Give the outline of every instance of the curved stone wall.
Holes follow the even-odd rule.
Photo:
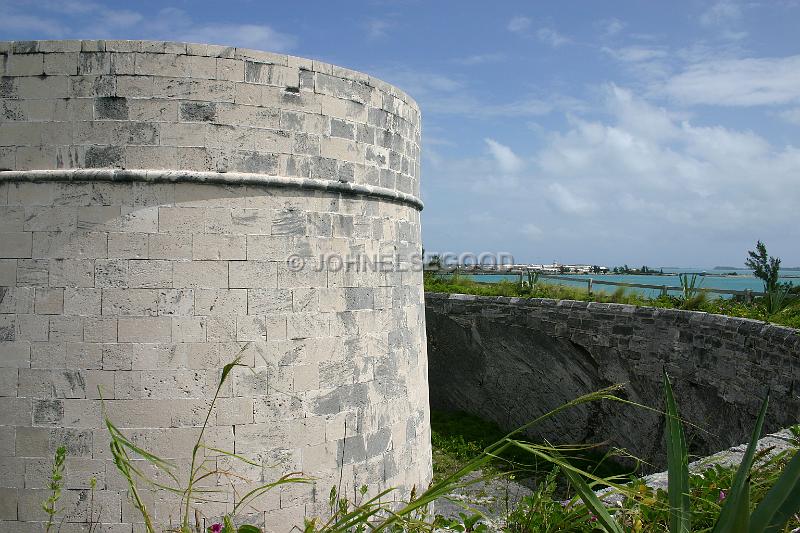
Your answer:
[[[110,457],[102,409],[134,442],[174,462],[183,474],[224,364],[240,354],[245,368],[235,368],[206,429],[206,445],[248,456],[260,465],[248,467],[207,449],[208,466],[246,476],[235,482],[239,491],[298,470],[317,479],[314,485],[284,485],[269,492],[246,512],[276,532],[302,524],[303,515],[325,514],[332,484],[351,496],[356,487],[409,489],[428,485],[431,474],[422,276],[407,267],[420,249],[419,159],[420,121],[418,106],[401,91],[367,75],[307,59],[235,48],[178,43],[129,41],[35,41],[0,43],[0,244],[0,518],[0,530],[39,530],[53,452],[61,444],[67,445],[63,531],[84,530],[93,498],[96,518],[115,531],[138,529],[140,520]],[[175,498],[164,490],[147,490],[144,497],[158,524],[176,523]],[[199,506],[208,519],[232,510],[230,501]],[[98,481],[93,497],[88,486],[92,476]],[[352,261],[344,268],[330,257]]]
[[[618,383],[625,383],[626,399],[659,409],[663,408],[662,367],[671,375],[682,417],[700,427],[686,427],[690,451],[703,456],[749,440],[763,396],[770,387],[772,396],[764,431],[771,431],[800,422],[800,332],[789,328],[706,313],[613,304],[427,293],[426,313],[432,409],[468,411],[511,430],[581,395]],[[610,402],[595,403],[570,410],[530,432],[533,437],[564,443],[608,441],[612,446],[623,447],[652,464],[644,470],[654,472],[665,465],[663,417],[643,409]]]

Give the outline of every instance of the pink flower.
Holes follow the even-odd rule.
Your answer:
[[[726,498],[726,494],[724,491],[720,491],[718,499],[718,502],[722,502]]]
[[[218,523],[217,523],[210,525],[209,531],[212,533],[221,533],[222,528],[222,524]]]

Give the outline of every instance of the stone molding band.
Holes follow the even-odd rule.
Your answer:
[[[92,169],[59,169],[50,170],[0,171],[0,182],[82,182],[91,181],[169,183],[190,183],[232,185],[250,185],[267,187],[305,189],[367,197],[404,204],[421,211],[425,205],[420,199],[412,195],[384,187],[309,178],[296,178],[252,173],[230,172],[225,173],[204,171],[176,170],[148,170]]]

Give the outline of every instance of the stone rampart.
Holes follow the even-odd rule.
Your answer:
[[[581,395],[618,383],[626,384],[624,396],[629,400],[659,409],[663,408],[662,368],[672,377],[682,416],[699,427],[687,426],[687,439],[692,453],[706,455],[749,440],[763,397],[770,388],[772,397],[765,430],[771,431],[800,422],[800,333],[796,330],[755,321],[697,312],[613,304],[427,293],[426,298],[428,349],[430,365],[431,408],[468,411],[511,430]],[[563,443],[608,441],[611,445],[621,447],[652,463],[645,471],[655,471],[664,465],[663,417],[644,409],[610,402],[597,402],[574,409],[543,424],[532,436]]]
[[[357,486],[401,488],[398,495],[429,483],[431,470],[422,276],[405,268],[420,249],[419,153],[420,117],[416,103],[398,89],[362,73],[298,57],[200,44],[130,41],[37,41],[0,43],[0,329],[0,531],[40,531],[52,453],[61,444],[68,446],[61,532],[84,531],[88,521],[100,519],[106,531],[141,531],[141,518],[128,499],[127,488],[111,460],[102,409],[136,443],[172,462],[183,475],[223,366],[239,354],[245,367],[232,371],[204,436],[208,446],[244,455],[258,464],[248,467],[206,449],[207,466],[242,474],[247,480],[234,480],[239,492],[297,470],[318,479],[314,485],[284,484],[261,497],[247,512],[272,531],[287,531],[308,515],[325,514],[331,485],[352,497]],[[144,499],[159,525],[177,522],[176,497],[165,490],[144,490]],[[232,511],[233,500],[199,505],[205,519]],[[320,257],[371,261],[334,268]],[[210,478],[226,487],[230,478]]]

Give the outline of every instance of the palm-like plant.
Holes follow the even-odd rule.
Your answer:
[[[719,516],[711,533],[778,533],[783,527],[800,509],[800,453],[796,453],[764,498],[751,514],[750,509],[750,472],[756,453],[757,442],[761,436],[769,398],[768,394],[762,404],[752,436],[736,474],[731,488],[722,505]],[[666,402],[666,428],[668,471],[668,493],[670,512],[669,533],[687,533],[691,531],[692,514],[689,496],[690,495],[687,446],[669,378],[664,372],[664,383]],[[622,533],[622,529],[593,491],[577,473],[565,471],[586,504],[598,518],[605,530],[610,533]]]

